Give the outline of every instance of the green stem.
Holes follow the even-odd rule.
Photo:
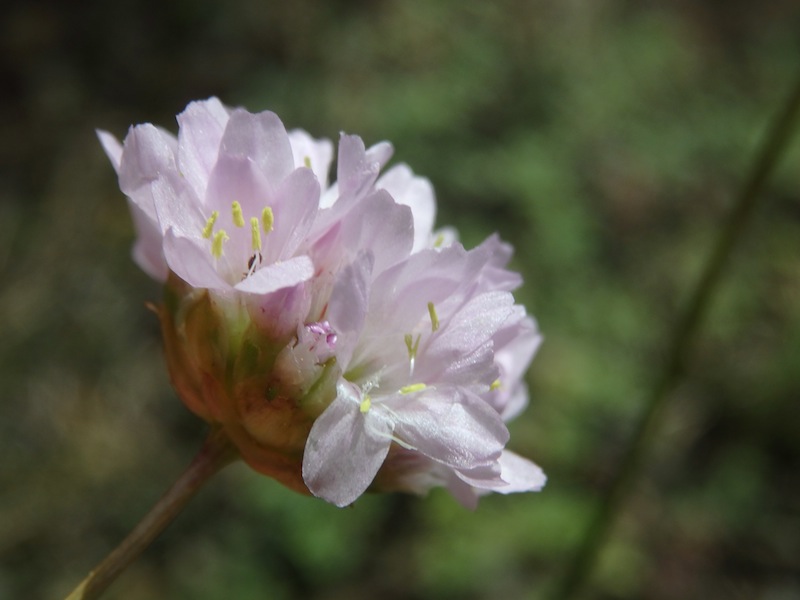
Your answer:
[[[640,421],[628,445],[616,475],[591,522],[584,538],[554,596],[555,600],[567,600],[579,594],[589,577],[602,547],[612,526],[635,482],[657,431],[661,415],[673,390],[684,374],[688,356],[733,249],[751,218],[767,180],[774,170],[790,139],[800,112],[800,80],[798,80],[781,110],[775,117],[730,213],[670,340],[663,369],[658,378]]]
[[[203,485],[216,473],[235,459],[238,455],[221,428],[214,428],[210,432],[200,450],[186,470],[118,547],[114,550],[79,584],[66,600],[87,600],[98,598],[102,593],[128,565],[132,563],[147,546],[168,526]]]

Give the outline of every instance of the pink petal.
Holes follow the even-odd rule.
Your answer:
[[[394,152],[394,149],[391,143],[384,141],[376,143],[368,149],[366,151],[365,155],[367,162],[373,163],[377,163],[379,169],[381,169],[391,158]]]
[[[211,98],[205,101],[191,102],[177,118],[180,127],[178,138],[178,164],[179,168],[198,198],[204,198],[209,176],[218,157],[220,143],[229,117],[228,110],[217,98]]]
[[[474,487],[460,479],[453,472],[448,479],[446,485],[447,489],[456,500],[465,508],[469,510],[473,510],[477,509],[478,505],[479,496]]]
[[[163,236],[157,224],[150,218],[133,202],[129,200],[129,207],[132,217],[137,237],[133,248],[133,257],[136,263],[150,276],[156,280],[162,282],[166,280],[168,273],[168,268],[163,250]]]
[[[117,174],[119,175],[121,158],[123,150],[122,146],[114,136],[108,132],[103,130],[96,130],[96,134],[98,137],[105,152]]]
[[[144,124],[131,128],[124,142],[119,174],[120,189],[127,195],[149,216],[155,220],[155,211],[149,191],[144,193],[138,193],[155,180],[165,178],[174,179],[179,178],[175,161],[175,153],[177,145],[175,138],[166,132],[150,124]]]
[[[285,178],[275,193],[274,202],[271,206],[274,214],[274,229],[266,238],[265,243],[270,257],[276,252],[275,259],[279,260],[293,255],[306,241],[310,229],[316,216],[319,202],[320,188],[319,183],[311,170],[306,168],[298,168]]]
[[[200,240],[207,218],[201,213],[197,202],[188,187],[176,189],[168,179],[159,179],[149,184],[148,191],[152,199],[160,229],[164,233],[172,228],[176,236]]]
[[[234,286],[238,291],[260,294],[268,294],[286,288],[295,286],[310,279],[314,273],[314,264],[308,256],[298,256],[287,261],[266,265]]]
[[[500,388],[486,394],[487,399],[501,415],[504,421],[509,421],[522,411],[527,404],[527,388],[524,384],[523,377],[542,341],[541,336],[534,320],[526,315],[523,307],[516,306],[514,315],[494,337],[495,353],[495,360],[500,370]]]
[[[359,136],[342,134],[339,145],[337,179],[340,195],[344,197],[356,195],[374,183],[382,166],[390,157],[393,151],[392,146],[386,142],[379,143],[366,151],[362,140]]]
[[[310,309],[311,299],[308,281],[292,287],[288,287],[266,295],[247,294],[246,300],[251,317],[261,331],[274,339],[285,339],[295,334],[298,323],[303,323]]]
[[[441,317],[440,331],[432,337],[418,363],[418,376],[424,381],[445,381],[453,383],[467,383],[478,382],[476,370],[482,361],[485,368],[480,370],[481,375],[487,375],[485,370],[493,365],[492,356],[486,354],[491,338],[513,312],[513,297],[508,292],[488,292],[471,299],[453,315],[448,319]]]
[[[499,460],[471,469],[462,469],[453,472],[458,479],[474,487],[484,487],[493,485],[500,486],[504,486],[508,483],[501,478],[502,469]]]
[[[252,114],[242,109],[236,109],[231,114],[221,141],[220,156],[245,157],[253,161],[272,186],[276,186],[294,169],[294,161],[288,135],[280,119],[273,113],[268,111]]]
[[[547,478],[541,468],[532,462],[508,450],[504,450],[500,457],[501,477],[508,484],[491,490],[504,494],[533,491],[540,491],[546,483]]]
[[[219,216],[214,226],[215,231],[224,230],[231,236],[225,247],[225,253],[245,265],[252,252],[252,245],[249,220],[253,217],[260,218],[263,208],[273,202],[275,188],[267,179],[256,164],[245,156],[234,156],[224,155],[219,158],[210,174],[203,208],[203,225],[213,211],[217,211]],[[232,205],[235,200],[240,203],[245,221],[245,230],[238,229],[233,222]],[[267,235],[267,247],[264,253],[264,259],[270,263],[279,257],[280,248],[268,242]],[[198,232],[202,230],[202,224]]]
[[[434,192],[429,180],[421,177],[416,177],[407,165],[402,164],[394,167],[385,173],[376,183],[376,187],[385,189],[389,192],[396,202],[410,207],[414,221],[414,236],[413,253],[427,246],[432,233],[436,209]]]
[[[370,252],[363,252],[355,261],[343,269],[337,276],[328,304],[328,309],[325,317],[338,335],[336,353],[340,365],[344,371],[350,361],[354,348],[358,341],[366,315],[369,299],[369,281],[373,265],[373,258]]]
[[[230,285],[221,278],[212,263],[212,257],[209,251],[202,249],[197,242],[177,235],[173,229],[167,229],[164,238],[164,253],[170,269],[190,285],[197,288],[220,289],[229,289]]]
[[[232,227],[231,207],[233,201],[238,201],[241,205],[245,216],[259,216],[263,207],[273,203],[273,198],[277,185],[273,185],[263,173],[255,162],[245,156],[237,156],[223,155],[215,164],[209,176],[204,205],[206,211],[218,210],[220,214],[220,226],[224,228]]]
[[[409,332],[414,328],[423,316],[428,314],[427,303],[431,302],[437,305],[447,299],[456,291],[467,274],[467,254],[462,247],[455,245],[441,251],[431,250],[424,250],[413,255],[379,275],[373,283],[370,313],[370,323],[374,319],[376,328],[387,329],[387,324],[392,331]]]
[[[366,247],[371,250],[375,258],[373,274],[377,275],[410,255],[414,238],[412,213],[409,208],[397,204],[385,190],[380,190],[364,198],[357,210],[350,212],[342,223],[343,238],[352,252]]]
[[[509,244],[502,242],[497,234],[493,234],[472,251],[477,255],[485,257],[486,263],[481,270],[481,283],[482,289],[486,289],[512,291],[521,285],[522,279],[520,274],[510,271],[505,268],[514,250]]]
[[[310,167],[317,178],[322,189],[328,188],[328,176],[333,156],[333,145],[329,139],[315,139],[303,130],[296,129],[289,132],[289,137],[292,148],[295,168],[306,166],[306,158],[310,163]]]
[[[498,458],[509,436],[506,428],[495,411],[482,400],[464,389],[454,388],[429,388],[420,392],[404,395],[399,394],[384,400],[384,404],[396,415],[395,431],[398,438],[433,460],[458,469],[472,469],[492,462]]]
[[[392,425],[382,412],[373,408],[365,413],[360,411],[360,398],[348,383],[340,383],[337,397],[315,422],[310,432],[304,453],[302,470],[305,483],[313,494],[341,507],[351,504],[368,488],[387,455],[391,443]]]

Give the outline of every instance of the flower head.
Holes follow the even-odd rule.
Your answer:
[[[521,278],[506,268],[511,249],[493,236],[474,250],[464,250],[450,230],[434,232],[435,202],[431,184],[401,164],[379,174],[393,152],[388,142],[367,149],[357,136],[341,135],[335,183],[327,182],[334,146],[300,131],[287,132],[276,115],[227,108],[215,99],[190,104],[180,116],[178,138],[150,124],[133,126],[122,145],[106,132],[98,133],[127,196],[136,227],[135,260],[149,275],[165,283],[165,301],[158,307],[172,381],[185,404],[201,418],[221,426],[251,466],[297,490],[312,493],[343,507],[368,490],[399,490],[419,493],[444,485],[464,504],[473,506],[479,493],[540,490],[545,478],[534,464],[504,449],[509,436],[504,422],[518,413],[528,401],[522,377],[541,339],[535,324],[511,295]]]

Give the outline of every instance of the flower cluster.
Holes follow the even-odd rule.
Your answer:
[[[334,146],[298,130],[287,132],[275,113],[229,109],[214,98],[190,104],[180,116],[178,137],[148,123],[131,128],[122,145],[106,131],[98,134],[127,196],[137,232],[133,258],[149,275],[165,283],[165,299],[158,308],[171,378],[187,408],[225,431],[250,466],[301,492],[309,492],[341,507],[350,504],[367,490],[423,493],[435,486],[445,486],[463,505],[474,506],[480,493],[532,491],[542,488],[545,478],[538,466],[504,448],[509,436],[504,422],[518,414],[528,401],[523,375],[541,340],[535,324],[511,294],[521,277],[505,268],[512,250],[493,235],[474,250],[465,250],[451,230],[434,231],[435,202],[431,184],[401,164],[381,173],[393,150],[387,142],[366,149],[359,136],[340,136],[335,184],[327,182]]]

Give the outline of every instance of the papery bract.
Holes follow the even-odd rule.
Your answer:
[[[335,183],[328,181],[334,146],[297,129],[288,133],[276,115],[228,108],[215,99],[190,104],[180,116],[178,138],[150,124],[132,127],[121,146],[109,133],[98,132],[129,202],[137,234],[133,258],[150,275],[165,284],[165,301],[158,308],[171,378],[182,400],[196,415],[223,428],[248,464],[298,491],[312,493],[338,505],[348,505],[366,491],[394,490],[422,493],[435,486],[446,486],[463,504],[473,507],[480,493],[539,490],[546,480],[538,466],[505,449],[509,435],[504,422],[519,413],[528,401],[523,375],[541,340],[535,324],[511,295],[522,279],[505,268],[512,250],[494,236],[469,252],[458,243],[453,230],[434,231],[435,203],[432,185],[402,164],[380,173],[393,151],[385,141],[367,149],[358,136],[340,136]]]

